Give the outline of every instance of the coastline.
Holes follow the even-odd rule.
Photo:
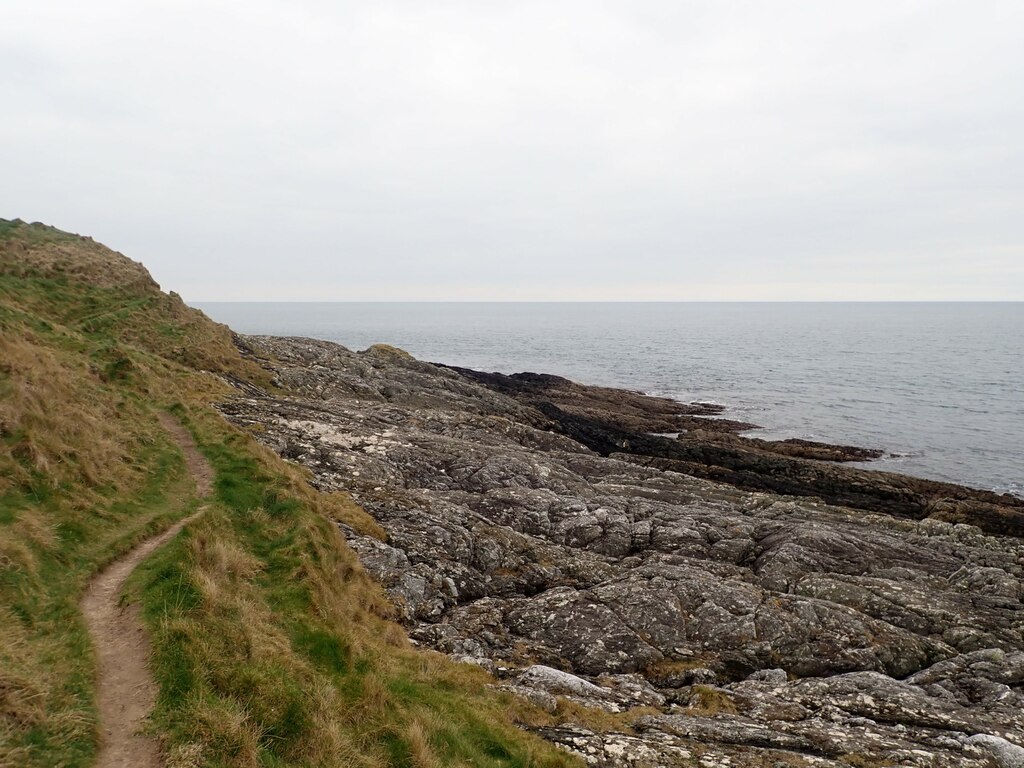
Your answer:
[[[147,523],[135,504],[154,501],[145,478],[162,478],[171,492],[178,476],[158,471],[164,453],[129,457],[130,446],[154,445],[155,415],[170,408],[186,423],[218,472],[216,512],[202,516],[202,534],[185,547],[167,549],[141,583],[154,650],[217,674],[217,701],[263,724],[284,710],[304,713],[285,740],[248,733],[252,755],[342,755],[348,742],[324,741],[328,730],[385,757],[394,737],[439,748],[446,763],[488,764],[500,748],[518,764],[564,765],[578,763],[551,744],[601,768],[817,766],[1009,766],[1024,755],[1024,549],[1021,538],[984,532],[1016,524],[1017,502],[940,484],[915,493],[916,481],[824,460],[864,455],[849,448],[744,439],[707,404],[687,404],[535,374],[493,377],[438,367],[383,344],[359,353],[315,339],[239,337],[159,289],[142,267],[96,244],[52,229],[15,223],[2,233],[9,368],[21,393],[5,460],[24,492],[6,523],[16,540],[70,523],[83,537],[50,539],[39,552],[7,547],[33,592],[9,585],[8,600],[32,612],[76,586],[46,577],[78,558],[87,572]],[[190,708],[208,679],[200,676],[158,700],[157,728],[171,743],[229,759],[231,721],[216,726]],[[49,700],[44,728],[61,739],[35,762],[52,764],[66,746],[91,755],[90,688],[77,701]],[[89,665],[72,633],[47,632],[20,657],[32,677],[68,678]],[[57,498],[34,491],[42,477],[63,481]],[[169,610],[191,628],[184,637],[163,619]],[[85,726],[73,735],[59,729],[69,713]],[[139,484],[115,485],[125,468],[133,468]],[[13,732],[26,744],[34,735],[18,721]],[[80,476],[68,455],[88,461]],[[267,662],[287,675],[265,677]],[[93,489],[123,488],[114,498]],[[184,588],[203,599],[179,600]],[[792,493],[764,490],[782,482]]]
[[[266,305],[209,304],[211,315],[243,333],[309,336],[361,349],[385,339],[420,358],[487,372],[535,371],[556,374],[582,383],[641,390],[687,402],[704,399],[729,405],[728,418],[758,423],[764,431],[752,436],[794,437],[882,449],[900,457],[880,460],[874,468],[998,492],[1024,493],[1019,464],[1014,459],[1024,427],[1017,377],[1020,335],[1024,332],[1024,305],[737,305],[503,304],[499,305],[405,304],[285,304]]]
[[[757,426],[723,417],[724,406],[705,403],[684,403],[625,390],[584,385],[556,376],[528,373],[507,375],[441,365],[485,386],[536,407],[551,420],[554,430],[572,437],[601,455],[624,454],[630,461],[727,483],[743,489],[768,491],[787,495],[819,497],[826,502],[913,519],[931,518],[976,525],[988,533],[1024,536],[1024,498],[881,470],[844,467],[843,463],[871,461],[883,457],[883,450],[795,439],[765,440],[741,435]]]
[[[714,409],[537,374],[507,376],[434,365],[382,344],[360,352],[314,339],[235,336],[243,355],[266,366],[287,395],[248,390],[220,405],[227,419],[310,472],[316,488],[349,492],[385,531],[383,538],[341,526],[367,571],[384,586],[413,642],[491,671],[496,686],[547,708],[556,722],[522,724],[601,767],[630,766],[630,754],[660,765],[684,765],[698,755],[705,765],[759,766],[773,760],[795,765],[845,766],[883,760],[910,766],[987,765],[995,749],[1024,750],[1024,621],[1024,553],[1020,499],[822,460],[824,454],[862,457],[858,448],[785,443],[769,445],[734,434],[747,425],[706,419]],[[682,432],[675,440],[651,432]]]

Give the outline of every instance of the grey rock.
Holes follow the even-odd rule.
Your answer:
[[[519,684],[525,686],[536,688],[550,692],[568,694],[583,697],[602,697],[606,695],[600,687],[575,675],[542,665],[533,665],[524,669],[518,677]]]
[[[502,690],[516,695],[530,702],[541,709],[549,713],[555,713],[558,707],[558,702],[557,697],[545,690],[534,687],[507,683],[496,687],[498,690]]]
[[[597,733],[578,726],[561,726],[535,729],[538,734],[582,758],[587,765],[603,768],[672,768],[692,765],[692,752],[666,738],[640,738],[622,733]]]
[[[599,766],[668,765],[696,760],[702,765],[839,764],[844,755],[908,766],[987,766],[997,757],[973,733],[1024,745],[1024,547],[1020,539],[988,535],[974,526],[934,519],[914,520],[732,487],[642,462],[628,452],[602,456],[555,430],[545,411],[471,379],[381,347],[359,354],[325,341],[245,337],[248,353],[260,357],[292,394],[274,397],[247,389],[221,407],[226,417],[240,426],[259,424],[258,439],[310,469],[316,488],[349,491],[388,533],[386,543],[345,528],[349,543],[391,597],[414,642],[498,671],[503,686],[549,710],[558,695],[601,709],[655,708],[663,714],[642,719],[635,734],[600,734],[568,726],[541,733]],[[628,402],[630,423],[645,423],[643,396],[600,393],[601,403]],[[730,703],[717,715],[700,711],[697,685]],[[672,405],[657,401],[651,419],[675,419]],[[563,386],[560,397],[572,399],[580,390]],[[554,679],[579,681],[554,691]]]
[[[775,668],[773,669],[763,669],[753,672],[747,679],[750,681],[764,682],[768,684],[776,686],[785,685],[788,681],[788,677],[784,669]]]
[[[966,739],[966,743],[979,747],[992,755],[999,768],[1024,768],[1024,748],[1000,737],[986,734],[977,734]]]

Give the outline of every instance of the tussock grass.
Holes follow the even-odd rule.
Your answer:
[[[505,703],[506,709],[515,722],[528,727],[544,727],[566,725],[578,725],[596,732],[607,732],[630,733],[634,731],[633,726],[642,717],[661,714],[661,710],[654,707],[639,706],[615,712],[596,706],[588,706],[563,696],[556,696],[557,705],[554,712],[547,712],[531,705],[517,697],[509,696]]]
[[[45,227],[0,221],[0,766],[89,765],[96,741],[92,689],[93,660],[76,604],[89,577],[110,560],[192,508],[192,486],[180,454],[159,425],[156,413],[161,394],[181,389],[210,392],[220,385],[212,378],[189,373],[153,333],[146,347],[130,343],[131,335],[145,335],[170,318],[160,310],[161,295],[144,270],[100,246]],[[128,305],[135,307],[137,328],[93,327],[88,320]]]
[[[95,714],[92,701],[92,659],[87,636],[78,613],[77,600],[89,576],[113,557],[190,509],[191,483],[184,473],[180,457],[170,444],[156,444],[138,462],[150,474],[117,498],[96,493],[93,503],[83,505],[59,488],[40,496],[29,493],[16,494],[7,523],[0,526],[0,718],[0,766],[88,765],[95,747]]]
[[[142,388],[155,382],[146,373],[180,374],[184,371],[210,371],[222,376],[241,378],[266,387],[270,378],[260,366],[239,356],[229,329],[186,305],[176,293],[163,294],[143,266],[95,242],[40,225],[0,220],[0,323],[17,319],[40,330],[62,329],[68,347],[87,353],[109,378],[134,378]],[[136,365],[159,370],[134,370]],[[166,363],[177,363],[179,367],[169,368]]]
[[[694,714],[709,716],[720,714],[730,714],[735,715],[738,711],[735,703],[728,693],[720,689],[708,686],[696,685],[692,687],[690,703],[687,711]]]
[[[134,573],[130,589],[150,630],[160,697],[152,728],[164,745],[169,765],[179,768],[206,766],[560,766],[575,764],[567,756],[513,726],[505,708],[513,702],[488,690],[486,673],[411,648],[401,628],[389,621],[392,608],[343,540],[337,521],[383,539],[386,533],[350,497],[313,491],[307,476],[222,420],[210,404],[229,392],[222,380],[236,378],[267,388],[268,372],[236,351],[229,330],[160,291],[142,267],[93,242],[43,226],[0,220],[0,768],[90,765],[97,741],[93,694],[93,656],[76,604],[90,576],[135,543],[195,509],[194,488],[180,453],[159,425],[157,414],[169,408],[188,425],[217,472],[216,495],[205,514]]]

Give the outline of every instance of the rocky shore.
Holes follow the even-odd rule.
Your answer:
[[[344,530],[366,569],[384,585],[415,642],[492,670],[495,683],[557,714],[559,724],[538,730],[596,766],[1024,766],[1024,500],[842,464],[874,456],[861,448],[742,438],[747,425],[721,418],[717,406],[678,403],[631,392],[584,386],[551,376],[485,374],[424,363],[384,345],[359,353],[320,340],[238,337],[242,352],[270,370],[281,390],[273,394],[248,385],[222,407],[224,415],[288,458],[307,466],[317,488],[351,492],[387,534]]]

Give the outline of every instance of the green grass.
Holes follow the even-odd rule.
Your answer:
[[[0,219],[0,241],[16,237],[33,243],[64,242],[74,242],[79,239],[78,236],[65,232],[54,227],[36,223],[27,223],[19,219],[10,220]]]
[[[364,574],[332,524],[292,491],[288,477],[275,474],[257,443],[215,421],[185,415],[217,473],[215,504],[183,537],[139,568],[134,579],[156,647],[155,666],[160,684],[159,728],[168,735],[171,760],[218,766],[302,766],[306,765],[401,766],[469,765],[498,768],[570,765],[571,759],[509,725],[500,701],[483,688],[486,675],[407,648],[400,632],[383,617],[389,611],[377,588]]]
[[[318,766],[322,765],[507,768],[575,765],[569,757],[512,725],[508,707],[529,721],[542,716],[526,705],[489,691],[487,674],[411,648],[402,630],[388,620],[391,608],[342,538],[336,520],[383,539],[385,532],[345,494],[317,494],[303,474],[224,421],[211,404],[231,391],[209,371],[224,373],[267,387],[268,373],[234,349],[229,331],[159,290],[139,267],[93,242],[43,226],[0,220],[0,768],[83,767],[92,764],[98,739],[93,701],[94,660],[77,604],[90,576],[133,545],[196,508],[183,458],[156,418],[171,402],[216,470],[216,494],[205,513],[135,571],[128,592],[139,602],[153,641],[152,663],[160,690],[151,730],[164,746],[171,768]]]
[[[190,486],[180,454],[171,444],[154,445],[140,460],[149,477],[131,498],[119,497],[80,510],[58,503],[63,491],[40,486],[36,493],[8,492],[1,501],[0,525],[8,529],[48,511],[48,523],[56,529],[51,543],[30,542],[31,568],[17,566],[11,559],[0,571],[0,716],[0,764],[24,768],[60,765],[71,767],[91,765],[96,743],[92,680],[94,672],[91,647],[77,605],[87,579],[105,563],[190,510]]]
[[[87,580],[106,563],[192,508],[192,485],[180,453],[157,422],[161,402],[184,386],[202,394],[212,386],[192,375],[149,328],[177,323],[180,308],[158,292],[98,285],[61,273],[54,254],[71,253],[68,266],[76,268],[76,248],[102,273],[105,260],[116,267],[118,258],[95,244],[46,227],[0,220],[0,768],[91,765],[98,740],[93,699],[94,657],[77,606]],[[36,269],[33,254],[39,252],[58,269]],[[194,333],[197,339],[227,334],[210,327]],[[98,317],[113,317],[118,321],[98,326]]]

